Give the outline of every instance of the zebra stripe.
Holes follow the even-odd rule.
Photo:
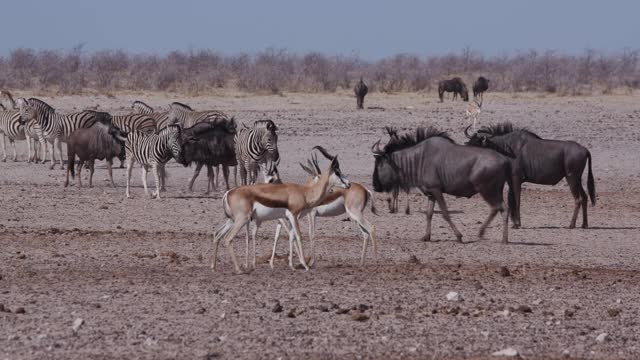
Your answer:
[[[279,160],[279,153],[277,147],[277,142],[276,125],[270,120],[260,120],[255,122],[253,128],[241,128],[234,138],[235,148],[237,161],[240,172],[241,180],[243,185],[247,184],[247,174],[249,177],[249,184],[255,183],[257,179],[257,170],[259,165],[271,161],[275,162]]]
[[[0,111],[0,135],[2,139],[3,156],[2,161],[6,161],[7,156],[6,151],[6,142],[5,137],[9,139],[9,141],[12,146],[14,155],[13,157],[13,161],[17,161],[17,154],[15,140],[25,140],[26,136],[24,131],[24,127],[21,123],[20,111],[10,110]]]
[[[156,126],[156,133],[165,128],[169,125],[169,112],[165,111],[161,112],[155,112],[153,108],[147,104],[141,101],[137,100],[133,102],[132,107],[134,113],[145,114],[151,117],[155,120]]]
[[[154,112],[153,108],[147,104],[141,101],[137,100],[135,101],[134,101],[132,105],[132,109],[134,113],[145,114],[150,114]]]
[[[175,102],[170,105],[170,110],[168,114],[168,122],[173,125],[179,125],[183,128],[188,128],[200,122],[213,122],[221,120],[229,121],[230,119],[224,112],[215,110],[201,111],[195,111],[190,107],[184,104],[177,102]]]
[[[128,132],[138,131],[147,132],[156,132],[156,123],[154,119],[150,116],[146,114],[129,114],[127,115],[116,115],[112,116],[112,125],[119,128],[121,131]]]
[[[179,158],[182,144],[181,137],[181,129],[177,126],[170,126],[158,132],[158,134],[139,131],[133,131],[128,133],[125,145],[127,164],[127,178],[126,197],[130,197],[129,187],[131,174],[134,162],[142,164],[143,182],[145,194],[148,194],[146,179],[147,171],[151,166],[156,182],[156,191],[153,195],[160,200],[160,188],[162,187],[160,173],[164,173],[164,165],[173,157]]]
[[[36,98],[31,98],[27,100],[20,99],[20,111],[23,123],[25,123],[33,119],[37,120],[39,127],[38,136],[42,150],[46,147],[45,141],[51,143],[51,168],[55,165],[54,151],[57,143],[58,152],[60,156],[61,167],[62,165],[62,149],[61,142],[66,142],[68,138],[76,129],[89,127],[96,123],[95,112],[87,111],[66,115],[57,113],[54,108],[43,101]]]
[[[10,92],[6,91],[7,90],[4,90],[0,91],[0,106],[1,104],[3,110],[7,108],[12,109],[17,109],[16,104]]]

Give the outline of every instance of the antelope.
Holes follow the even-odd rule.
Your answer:
[[[232,245],[232,241],[241,228],[251,221],[257,219],[272,219],[277,209],[284,209],[286,217],[292,226],[300,254],[300,261],[304,268],[308,270],[302,247],[299,224],[299,217],[304,211],[319,205],[331,190],[336,187],[345,189],[350,187],[350,182],[342,175],[337,156],[332,157],[320,146],[315,146],[325,157],[331,161],[327,171],[311,184],[295,184],[291,183],[275,184],[255,184],[238,187],[228,191],[223,196],[223,206],[225,214],[228,218],[227,222],[214,234],[213,245],[214,250],[211,265],[212,270],[216,272],[217,254],[219,242],[223,237],[228,254],[234,266],[236,273],[242,273],[235,256]],[[255,250],[255,240],[253,246]]]
[[[474,103],[470,103],[468,107],[466,108],[465,113],[467,119],[471,118],[473,121],[473,129],[474,133],[476,131],[476,127],[477,117],[480,115],[482,106],[483,99],[481,96],[479,103],[474,97]]]
[[[315,251],[315,243],[316,217],[334,217],[339,216],[345,213],[356,223],[363,235],[363,246],[361,256],[360,265],[363,266],[365,262],[365,257],[369,239],[371,239],[375,257],[377,257],[377,243],[375,239],[375,227],[364,218],[363,212],[369,200],[371,200],[371,209],[372,213],[377,214],[374,201],[373,194],[361,184],[352,182],[350,187],[346,189],[335,189],[329,194],[324,199],[320,204],[309,211],[307,215],[309,224],[309,236],[311,244],[311,259],[309,265],[312,267],[316,260]],[[304,184],[311,184],[319,180],[322,174],[318,164],[317,159],[314,154],[313,161],[308,160],[308,166],[300,164],[304,171],[312,176]],[[276,234],[269,264],[273,270],[273,263],[275,256],[275,251],[282,225],[292,238],[292,235],[285,222],[281,221],[276,228]]]

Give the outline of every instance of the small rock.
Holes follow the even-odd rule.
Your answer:
[[[277,302],[272,309],[272,312],[277,313],[279,313],[283,311],[283,309],[282,305],[278,302]]]
[[[452,292],[454,291],[447,293],[446,297],[448,301],[460,302],[464,300],[462,295],[456,292]]]
[[[25,314],[26,311],[25,311],[24,307],[19,307],[14,310],[15,315],[16,314]]]
[[[533,305],[537,305],[535,306],[542,304],[543,302],[543,300],[539,299],[537,299],[533,301]]]
[[[318,305],[318,310],[322,312],[328,312],[329,310],[329,308],[325,305],[320,305],[319,307]]]
[[[622,301],[619,297],[616,301],[617,304],[621,304]],[[0,281],[2,279],[1,275],[0,277]]]
[[[108,209],[108,206],[104,205],[103,205],[99,206],[100,211],[101,210],[105,210]]]
[[[518,312],[523,313],[531,313],[532,311],[531,307],[530,307],[527,305],[521,305],[514,309]]]
[[[0,312],[5,312],[6,310],[4,306],[4,304],[0,304]]]
[[[293,308],[287,313],[287,317],[290,318],[296,318],[296,310],[297,309]]]
[[[508,347],[508,348],[492,353],[493,356],[511,357],[515,357],[519,356],[519,354],[517,350],[511,347]]]
[[[598,335],[595,340],[597,341],[595,342],[601,343],[608,339],[608,334],[606,333],[602,333]]]
[[[355,321],[361,321],[359,322],[367,321],[369,318],[369,316],[361,312],[354,312],[356,313],[352,314],[351,319]]]
[[[198,314],[204,314],[206,311],[207,310],[203,307],[199,307],[201,308],[196,309],[195,313]]]
[[[150,337],[149,337],[144,341],[144,345],[149,347],[156,346],[158,343],[158,341]]]
[[[506,266],[501,266],[499,270],[499,274],[503,277],[507,277],[511,276],[511,274],[509,270]]]
[[[370,309],[370,306],[369,306],[365,304],[360,304],[355,308],[361,312],[363,312]]]
[[[72,328],[73,332],[76,333],[77,333],[81,326],[83,325],[84,321],[82,318],[76,318],[73,323]]]
[[[17,258],[20,259],[26,259],[26,254],[23,253],[23,254],[18,255]]]
[[[565,309],[564,314],[565,318],[573,318],[575,314],[575,311],[571,309]]]
[[[7,339],[7,340],[11,341],[20,339],[19,338],[19,336],[15,334],[11,334],[13,335],[9,335]]]
[[[610,308],[612,309],[608,309],[607,312],[610,317],[614,317],[618,316],[621,312],[621,310],[616,308]]]
[[[338,309],[336,312],[336,314],[343,315],[341,314],[346,314],[351,310],[350,309],[345,309],[347,308],[343,309]]]
[[[420,262],[418,258],[414,255],[411,255],[409,258],[408,263],[411,264],[420,264]]]
[[[570,351],[568,349],[564,349],[566,350],[563,350],[562,354],[564,358],[569,358],[570,356]]]

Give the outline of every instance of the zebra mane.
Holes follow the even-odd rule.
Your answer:
[[[55,109],[45,102],[37,98],[29,98],[28,100],[29,104],[39,109],[40,110],[47,112],[55,112]]]
[[[174,106],[182,108],[185,110],[192,111],[194,111],[191,107],[185,104],[178,102],[173,102],[172,104],[171,102],[171,107],[175,107]]]
[[[1,90],[3,91],[0,91],[0,106],[1,104],[6,111],[6,107],[4,105],[5,101],[9,104],[11,108],[15,109],[16,108],[16,104],[10,92],[5,90]]]
[[[6,110],[6,107],[2,104],[0,102],[0,110]]]
[[[492,136],[499,136],[504,135],[518,131],[520,131],[539,139],[543,139],[539,136],[526,128],[518,128],[514,126],[511,122],[503,122],[501,123],[495,124],[488,126],[484,126],[478,130],[478,133],[483,133],[488,134]]]
[[[154,111],[154,109],[150,106],[142,101],[136,100],[133,103],[132,107],[134,107],[138,106],[144,109],[153,113]]]
[[[273,132],[277,131],[277,127],[273,121],[271,120],[258,120],[254,122],[254,129],[266,128],[268,130]]]
[[[388,154],[414,146],[421,142],[434,137],[439,137],[447,140],[452,143],[455,143],[446,131],[442,131],[432,126],[426,128],[422,127],[417,128],[414,134],[404,134],[392,140],[385,145],[383,149],[384,154]]]

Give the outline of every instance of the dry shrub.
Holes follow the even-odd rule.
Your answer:
[[[283,49],[269,49],[253,54],[226,55],[210,50],[186,51],[174,51],[164,55],[132,55],[120,50],[106,50],[88,54],[82,54],[82,45],[68,51],[15,49],[6,56],[0,56],[0,87],[12,90],[50,91],[65,94],[77,94],[86,89],[95,89],[107,93],[117,90],[166,91],[190,94],[205,94],[217,88],[236,88],[249,92],[280,94],[284,91],[311,92],[333,92],[340,88],[349,90],[362,75],[372,91],[391,92],[414,91],[434,91],[439,80],[460,75],[470,86],[480,74],[490,79],[492,91],[515,92],[540,92],[573,95],[597,93],[614,93],[618,88],[628,92],[640,87],[640,51],[627,49],[613,55],[589,49],[579,55],[564,54],[554,51],[539,52],[533,50],[507,55],[485,57],[468,47],[457,53],[423,57],[410,54],[401,54],[376,61],[366,61],[356,56],[329,56],[316,52],[299,55]]]

